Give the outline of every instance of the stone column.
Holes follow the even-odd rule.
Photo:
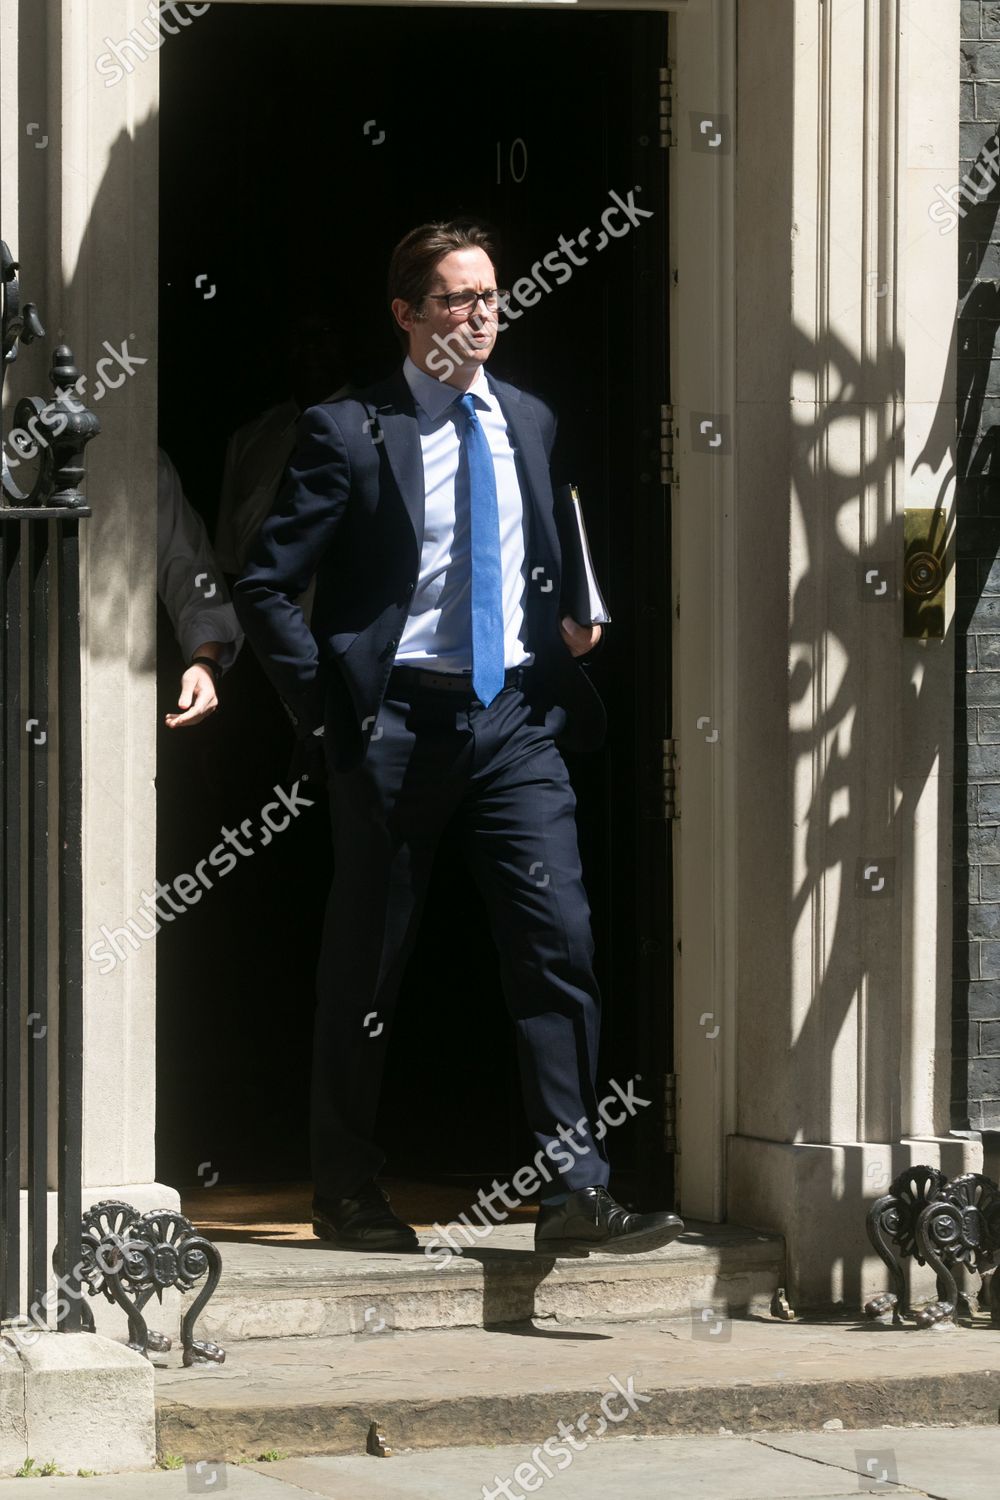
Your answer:
[[[978,1166],[978,1148],[949,1136],[953,633],[953,583],[949,580],[945,640],[904,640],[900,596],[904,509],[939,504],[952,516],[955,430],[953,323],[957,241],[929,217],[935,186],[958,181],[959,7],[910,1],[754,0],[739,6],[736,521],[739,540],[736,735],[738,742],[736,1120],[729,1148],[728,1217],[787,1235],[791,1300],[856,1305],[884,1276],[864,1237],[865,1207],[907,1163],[926,1161],[952,1174]]]
[[[89,492],[94,514],[87,526],[82,601],[84,636],[84,941],[88,954],[104,926],[113,929],[139,913],[141,892],[152,890],[155,877],[156,361],[158,199],[157,154],[158,52],[123,51],[117,71],[107,59],[148,14],[145,5],[119,0],[63,0],[61,36],[50,39],[59,59],[59,214],[49,224],[58,244],[64,292],[59,320],[88,374],[111,349],[135,362],[132,374],[112,367],[100,402],[90,374],[91,403],[101,418],[102,434],[91,446]],[[154,1182],[155,1066],[155,953],[153,941],[144,941],[106,974],[106,963],[85,958],[85,1082],[84,1181],[92,1195],[122,1194],[139,1207],[177,1205],[177,1194]]]
[[[82,523],[82,567],[84,862],[84,1203],[107,1197],[122,1197],[140,1209],[180,1206],[177,1192],[155,1180],[155,954],[152,940],[120,945],[126,956],[111,968],[87,955],[104,926],[114,930],[140,911],[141,892],[151,890],[155,877],[155,778],[157,163],[158,62],[156,52],[125,54],[132,65],[117,80],[102,57],[148,14],[145,6],[129,0],[65,0],[49,6],[11,0],[2,16],[3,175],[0,187],[3,233],[23,267],[23,291],[38,301],[48,337],[20,357],[15,368],[17,394],[44,390],[52,349],[63,340],[72,346],[85,382],[83,398],[100,419],[102,432],[87,449],[87,492],[94,516]]]
[[[5,0],[0,18],[0,217],[4,237],[24,267],[23,292],[39,303],[48,338],[23,353],[16,365],[16,395],[47,392],[47,372],[55,344],[70,343],[86,381],[82,394],[101,419],[103,433],[89,449],[87,494],[94,516],[82,524],[82,619],[85,950],[102,921],[115,926],[134,911],[140,888],[149,888],[155,873],[155,705],[157,78],[155,53],[115,88],[104,88],[97,64],[107,37],[122,38],[140,16],[132,0]],[[151,1465],[156,1454],[152,1372],[146,1360],[103,1335],[124,1333],[123,1315],[96,1304],[98,1335],[9,1330],[3,1340],[5,1394],[20,1412],[16,1440],[3,1444],[0,1467],[9,1472],[41,1443],[57,1461],[109,1469]],[[84,961],[84,1205],[103,1196],[125,1198],[139,1208],[178,1206],[177,1192],[154,1181],[155,1033],[153,945],[147,944],[102,978],[94,961]],[[171,1295],[158,1321],[169,1332],[177,1332],[178,1297]],[[55,1192],[49,1192],[49,1236],[55,1237]],[[56,1179],[54,1117],[49,1182]]]

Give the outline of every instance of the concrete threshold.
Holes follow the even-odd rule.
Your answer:
[[[183,1370],[175,1353],[155,1375],[159,1450],[186,1458],[232,1461],[275,1449],[288,1456],[364,1454],[370,1424],[378,1421],[391,1448],[420,1449],[481,1444],[538,1443],[558,1431],[557,1422],[576,1424],[588,1412],[592,1428],[600,1422],[600,1399],[609,1392],[627,1433],[634,1436],[812,1430],[837,1422],[845,1427],[996,1424],[1000,1410],[1000,1347],[997,1330],[985,1322],[972,1328],[894,1329],[852,1319],[785,1322],[762,1317],[704,1320],[693,1314],[686,1319],[544,1327],[528,1323],[490,1331],[476,1328],[403,1333],[387,1328],[353,1338],[251,1340],[233,1346],[224,1365]]]
[[[729,1226],[690,1224],[682,1238],[661,1250],[634,1256],[593,1254],[586,1258],[556,1260],[533,1253],[531,1224],[496,1226],[487,1238],[446,1261],[438,1248],[428,1252],[429,1235],[421,1235],[421,1253],[408,1255],[362,1255],[337,1250],[317,1240],[266,1243],[250,1240],[222,1244],[223,1274],[218,1288],[199,1321],[197,1333],[226,1347],[247,1339],[351,1337],[378,1324],[397,1332],[465,1327],[480,1328],[533,1319],[561,1321],[596,1317],[606,1322],[685,1316],[696,1302],[724,1303],[727,1312],[768,1312],[774,1292],[783,1280],[784,1246],[780,1236]]]

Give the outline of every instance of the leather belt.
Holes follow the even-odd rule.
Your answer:
[[[388,687],[395,686],[408,689],[423,688],[455,692],[475,697],[470,672],[444,672],[404,665],[392,667],[388,681]],[[506,669],[504,676],[504,686],[523,686],[525,675],[530,669],[530,665]]]

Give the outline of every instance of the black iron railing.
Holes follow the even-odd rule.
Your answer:
[[[56,1117],[58,1230],[57,1266],[62,1294],[57,1303],[56,1322],[63,1331],[81,1328],[80,1245],[82,1157],[82,830],[79,527],[90,512],[80,492],[85,444],[99,431],[98,421],[71,394],[77,375],[69,348],[56,348],[51,367],[52,399],[23,398],[5,435],[2,403],[4,380],[20,346],[45,336],[34,304],[20,305],[17,265],[0,239],[0,455],[0,721],[2,728],[0,855],[0,1320],[45,1322],[49,1276],[46,1241],[50,1128]],[[22,1237],[21,1194],[27,1185],[26,1245]],[[55,1081],[50,1075],[50,1056],[56,1059]],[[20,1290],[26,1264],[26,1297]]]

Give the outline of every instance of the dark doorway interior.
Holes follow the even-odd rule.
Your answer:
[[[666,155],[659,138],[659,70],[666,53],[666,17],[631,13],[550,13],[220,5],[162,47],[160,440],[180,469],[189,497],[213,530],[226,437],[235,427],[285,395],[280,352],[283,326],[316,286],[334,290],[343,313],[352,377],[367,380],[399,362],[382,292],[390,248],[407,229],[424,220],[469,213],[489,220],[501,234],[501,283],[509,286],[568,236],[586,259],[503,334],[489,369],[551,400],[561,419],[555,477],[577,480],[614,625],[589,668],[609,710],[608,748],[570,759],[605,1005],[600,1084],[642,1075],[636,1092],[654,1102],[610,1139],[617,1183],[637,1175],[640,1197],[670,1193],[670,1159],[664,1152],[663,1081],[670,1068],[669,830],[661,814],[661,740],[669,731],[669,516],[659,470],[660,407],[666,400]],[[158,953],[158,1174],[179,1185],[307,1178],[306,1099],[315,959],[331,857],[323,802],[247,860],[198,905],[160,933]],[[521,1115],[513,1042],[480,899],[446,843],[400,1005],[380,1119],[391,1171],[422,1175],[509,1173],[533,1154]],[[191,870],[228,827],[256,815],[276,781],[285,780],[293,742],[283,714],[247,648],[224,683],[223,709],[202,728],[158,734],[158,876]],[[611,191],[653,215],[596,250]],[[181,662],[161,610],[160,717],[175,701]]]

